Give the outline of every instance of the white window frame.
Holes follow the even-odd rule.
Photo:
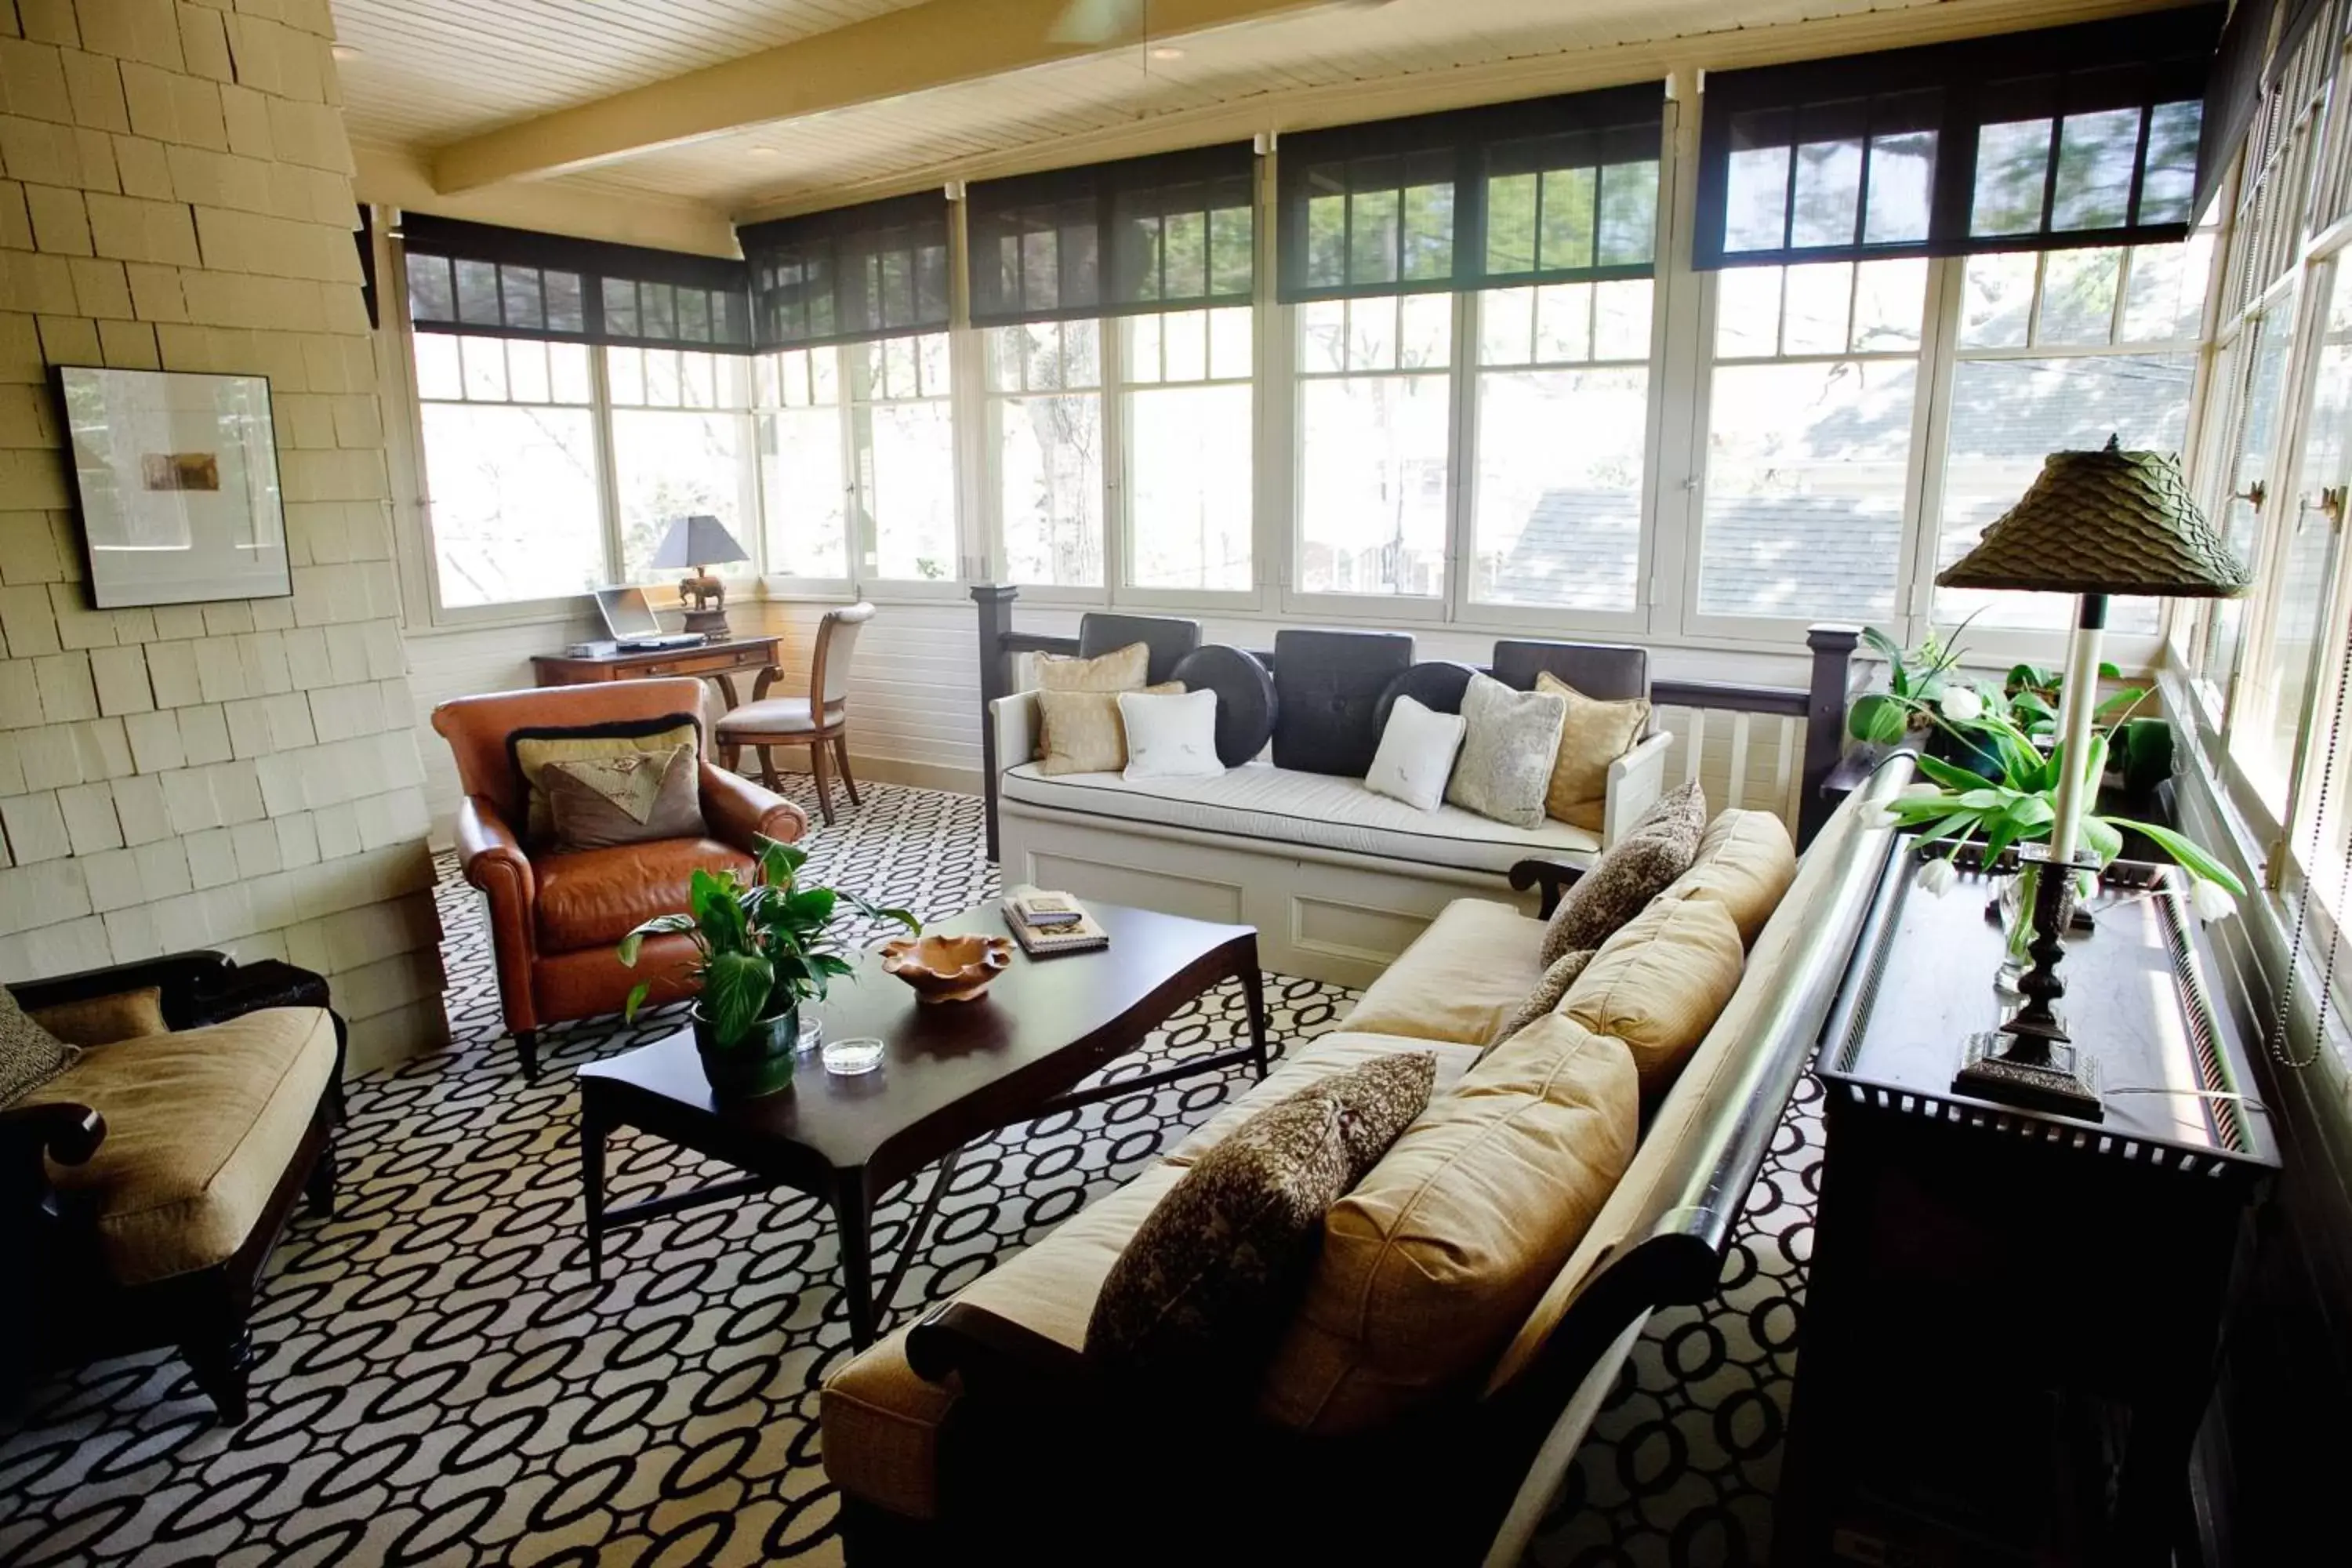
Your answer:
[[[752,414],[754,418],[753,483],[761,518],[761,540],[757,552],[761,565],[761,586],[766,597],[787,601],[803,599],[831,602],[856,596],[858,552],[855,523],[859,510],[856,437],[849,402],[848,372],[838,345],[825,344],[812,347],[766,350],[757,358],[768,367],[767,379],[779,388],[774,403],[764,402],[758,390],[760,371],[756,364]],[[844,571],[838,576],[794,574],[776,569],[768,531],[774,522],[767,511],[767,475],[760,470],[768,458],[758,444],[758,420],[814,406],[832,408],[842,478],[843,507],[840,543]],[[830,405],[790,405],[782,395],[782,356],[794,353],[831,358],[836,399]]]
[[[1260,457],[1267,404],[1261,392],[1266,305],[1255,300],[1250,305],[1218,308],[1248,310],[1250,315],[1251,364],[1245,376],[1138,382],[1129,380],[1132,323],[1147,315],[1163,318],[1205,312],[1207,306],[1138,313],[1102,319],[1103,393],[1107,453],[1106,567],[1110,604],[1123,608],[1207,614],[1253,614],[1263,608],[1265,494]],[[1251,587],[1241,590],[1142,586],[1130,582],[1135,525],[1129,479],[1133,469],[1132,412],[1134,396],[1169,388],[1242,386],[1249,397],[1252,465]]]
[[[631,577],[626,572],[625,527],[621,512],[619,472],[621,464],[620,414],[731,414],[738,424],[744,456],[737,470],[738,507],[742,528],[759,538],[738,538],[751,558],[744,583],[757,583],[764,575],[766,523],[757,448],[757,355],[723,355],[709,350],[680,347],[653,348],[603,346],[591,349],[604,417],[605,459],[613,498],[608,524],[609,564],[623,573],[611,580],[651,589],[674,585],[667,568],[651,568],[647,575]],[[677,405],[621,401],[614,395],[610,367],[613,355],[620,353],[706,354],[717,362],[734,357],[742,361],[743,395],[740,403],[699,406],[682,400]]]

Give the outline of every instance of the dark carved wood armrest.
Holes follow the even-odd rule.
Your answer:
[[[905,1351],[911,1369],[928,1381],[942,1383],[954,1375],[971,1392],[1032,1400],[1071,1400],[1087,1398],[1098,1388],[1098,1375],[1081,1352],[1024,1326],[970,1304],[949,1301],[909,1329]]]
[[[0,1111],[0,1238],[29,1243],[56,1226],[61,1217],[58,1196],[48,1179],[46,1162],[75,1166],[88,1162],[105,1137],[105,1120],[93,1107],[58,1101],[17,1105]]]
[[[165,1020],[174,1028],[192,1027],[199,993],[236,968],[226,954],[212,951],[193,951],[50,978],[10,984],[7,988],[27,1012],[151,987],[160,989]]]
[[[1538,858],[1528,858],[1515,863],[1507,873],[1509,884],[1515,890],[1523,891],[1540,888],[1539,918],[1549,919],[1556,910],[1563,894],[1583,874],[1585,868]]]

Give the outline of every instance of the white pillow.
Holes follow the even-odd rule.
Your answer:
[[[1438,713],[1411,697],[1401,695],[1393,704],[1373,762],[1363,781],[1369,790],[1403,802],[1425,813],[1436,810],[1440,805],[1467,725],[1462,716]]]
[[[1216,692],[1207,689],[1176,695],[1155,695],[1132,691],[1119,693],[1118,699],[1129,758],[1121,776],[1127,781],[1219,776],[1225,771],[1217,755],[1215,744]]]

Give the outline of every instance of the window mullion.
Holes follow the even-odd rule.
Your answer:
[[[1126,441],[1126,335],[1123,317],[1102,317],[1097,322],[1098,426],[1102,446],[1100,476],[1103,603],[1116,604],[1127,582],[1130,521]],[[1204,341],[1208,329],[1203,316]]]
[[[593,416],[592,423],[597,451],[598,490],[608,582],[618,584],[627,580],[621,524],[614,420],[607,350],[595,349],[588,354]]]
[[[1469,618],[1477,446],[1476,425],[1479,293],[1475,290],[1459,290],[1452,296],[1453,310],[1449,363],[1448,528],[1445,605],[1448,622]],[[1402,322],[1397,330],[1402,349]]]
[[[1908,640],[1916,643],[1935,623],[1935,578],[1940,556],[1944,478],[1947,469],[1958,360],[1958,346],[1964,298],[1965,258],[1948,258],[1930,260],[1918,374],[1918,424],[1915,426],[1916,472],[1909,496],[1913,520],[1903,622]]]

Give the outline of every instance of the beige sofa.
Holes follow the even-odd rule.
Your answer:
[[[1456,900],[1366,993],[1338,1032],[1318,1038],[1134,1180],[836,1371],[821,1396],[824,1463],[840,1489],[852,1563],[920,1562],[1015,1544],[1029,1560],[1190,1560],[1219,1538],[1218,1511],[1253,1492],[1252,1542],[1318,1553],[1352,1531],[1383,1561],[1475,1561],[1510,1518],[1523,1530],[1549,1485],[1528,1473],[1536,1454],[1573,1452],[1552,1426],[1585,1421],[1651,1308],[1710,1295],[1730,1226],[1836,992],[1893,836],[1874,809],[1908,776],[1899,761],[1854,795],[1798,868],[1779,821],[1762,813],[1726,813],[1711,826],[1699,864],[1605,945],[1552,1016],[1481,1061],[1481,1048],[1538,983],[1543,921],[1491,900]],[[1523,1268],[1528,1236],[1559,1217],[1524,1212],[1528,1173],[1502,1163],[1454,1189],[1454,1206],[1400,1227],[1333,1325],[1328,1289],[1333,1243],[1249,1414],[1191,1409],[1187,1399],[1103,1384],[1080,1353],[1096,1292],[1127,1240],[1193,1160],[1264,1104],[1321,1076],[1391,1051],[1430,1051],[1439,1064],[1430,1118],[1468,1114],[1477,1096],[1522,1096],[1532,1050],[1615,1049],[1621,1042],[1643,1085],[1640,1143],[1583,1215],[1570,1256]],[[1383,1487],[1405,1487],[1415,1505],[1335,1521],[1332,1487],[1373,1503]],[[1587,1152],[1552,1146],[1539,1159],[1552,1169]],[[1460,1139],[1465,1161],[1496,1138]]]

